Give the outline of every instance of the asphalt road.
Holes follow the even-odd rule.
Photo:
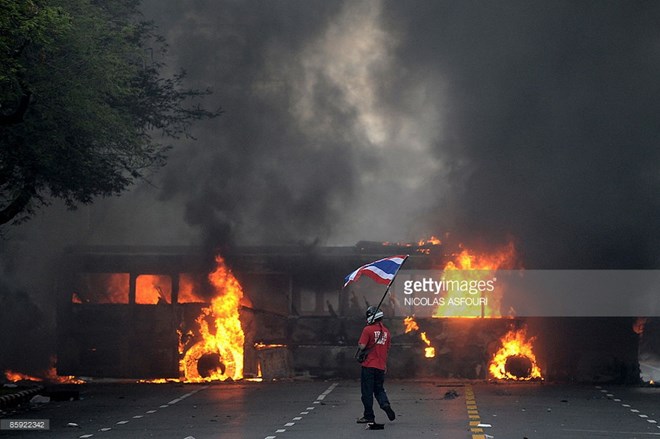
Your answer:
[[[365,426],[354,422],[362,414],[358,381],[284,381],[264,383],[241,382],[198,385],[162,384],[88,384],[83,386],[80,400],[47,403],[2,415],[2,419],[49,419],[50,431],[0,431],[1,437],[42,438],[83,438],[106,439],[129,438],[199,439],[222,438],[288,439],[331,438],[409,438],[491,439],[624,438],[660,438],[660,388],[615,386],[565,385],[542,383],[502,383],[464,382],[428,379],[424,380],[386,380],[386,388],[398,418],[393,422],[388,421],[384,413],[377,409],[377,422],[385,423],[383,431],[365,430]]]

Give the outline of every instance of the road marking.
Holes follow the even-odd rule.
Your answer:
[[[652,419],[648,419],[649,417],[648,415],[641,413],[638,409],[632,408],[630,404],[621,404],[621,407],[628,408],[631,413],[637,414],[639,418],[643,419],[652,424],[658,424],[657,420]],[[613,401],[620,403],[622,400],[619,398],[614,398]],[[615,396],[611,393],[607,393],[607,397],[611,398]],[[657,435],[656,433],[644,433],[646,434]],[[600,389],[600,387],[595,385],[596,389]],[[605,390],[599,390],[602,392]],[[660,426],[657,427],[660,428]]]
[[[161,408],[166,408],[183,400],[199,392],[208,388],[210,386],[203,386],[203,387],[187,393],[171,401],[167,404],[159,406]],[[116,425],[124,425],[130,422],[127,420],[121,420],[116,423]],[[111,431],[111,428],[105,427],[98,431],[103,432]],[[144,417],[143,415],[136,415],[131,418],[136,419],[140,419]],[[80,436],[79,438],[89,438],[93,436],[92,434]],[[148,414],[152,414],[158,411],[154,409],[146,412]]]
[[[470,439],[485,439],[490,436],[483,434],[484,432],[483,428],[491,427],[491,425],[481,423],[481,421],[475,396],[474,391],[471,385],[467,385],[465,389],[466,406],[469,422],[469,429],[472,434]]]
[[[80,439],[84,439],[89,438],[93,436],[93,434],[85,434],[87,435],[83,435],[79,436]]]
[[[328,395],[337,387],[338,383],[333,383],[312,402],[314,404],[320,404],[325,398]],[[303,411],[298,414],[305,415],[309,414],[309,411],[314,410],[315,407],[309,406]],[[284,424],[284,427],[292,427],[297,423],[295,422],[289,422]],[[292,418],[292,421],[299,421],[303,420],[303,416],[297,416]],[[283,433],[287,431],[285,428],[282,428],[275,430],[275,433]],[[273,439],[278,436],[268,436],[264,439]]]

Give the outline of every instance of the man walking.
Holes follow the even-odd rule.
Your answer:
[[[375,417],[373,409],[373,398],[375,397],[381,409],[385,411],[390,421],[395,420],[395,414],[390,405],[384,386],[384,376],[386,368],[388,351],[390,347],[390,331],[382,324],[383,312],[374,306],[369,306],[366,312],[366,318],[367,324],[363,330],[358,342],[359,349],[368,350],[368,354],[361,367],[361,398],[364,408],[363,417],[358,419],[356,423],[375,423]]]

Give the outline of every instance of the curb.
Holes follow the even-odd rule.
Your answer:
[[[0,408],[6,408],[13,407],[28,399],[30,397],[44,390],[44,386],[36,386],[36,387],[0,397]]]

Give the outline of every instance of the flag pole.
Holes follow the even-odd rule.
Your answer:
[[[397,271],[393,277],[390,281],[377,307],[376,306],[376,311],[378,311],[390,289],[390,288],[404,263],[405,263],[409,256],[410,255],[405,255],[405,257],[402,262]]]

